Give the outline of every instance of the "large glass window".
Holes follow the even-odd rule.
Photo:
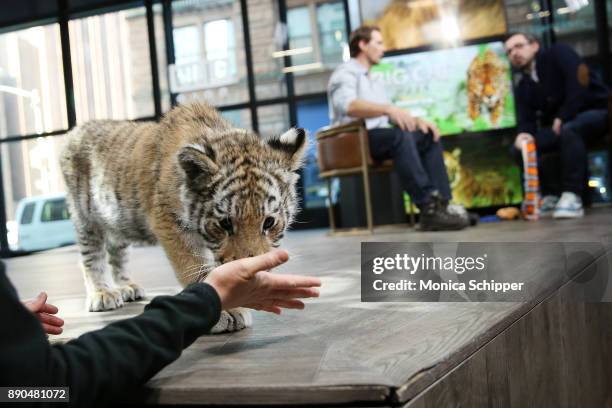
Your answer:
[[[531,33],[546,41],[544,34],[548,29],[547,23],[550,13],[547,9],[543,9],[540,2],[528,0],[504,0],[508,29],[511,32],[521,31]]]
[[[145,8],[132,9],[73,20],[69,22],[71,52],[73,69],[76,116],[78,123],[93,119],[130,119],[153,116],[154,109],[149,48]]]
[[[317,25],[319,36],[321,60],[326,67],[332,68],[342,62],[347,50],[348,41],[346,33],[346,24],[343,4],[340,2],[320,4],[316,6]]]
[[[329,125],[328,106],[326,99],[321,100],[305,101],[297,103],[297,112],[298,126],[307,130],[309,138],[309,146],[306,152],[303,169],[304,201],[304,208],[308,209],[313,208],[321,208],[326,206],[327,195],[327,182],[319,177],[319,173],[317,151],[316,132],[323,127]]]
[[[251,116],[249,109],[239,109],[237,110],[229,110],[220,112],[221,116],[228,121],[234,126],[238,128],[250,130],[252,129]]]
[[[314,63],[316,60],[311,23],[309,6],[303,6],[294,8],[288,10],[287,15],[287,21],[289,40],[289,48],[293,53],[291,59],[292,65],[296,67]]]
[[[556,37],[556,41],[565,43],[571,46],[583,57],[588,57],[597,55],[597,42],[595,28],[595,22],[594,1],[589,1],[552,0],[554,12],[554,23],[553,27]]]
[[[248,0],[249,25],[251,42],[253,65],[255,80],[255,92],[258,100],[268,99],[277,97],[286,96],[287,92],[283,70],[284,65],[282,47],[287,34],[287,27],[279,22],[278,2],[274,0]]]
[[[175,52],[175,64],[170,67],[170,85],[179,102],[185,102],[191,100],[204,100],[216,106],[248,102],[248,91],[240,3],[233,0],[214,1],[210,0],[183,0],[172,2],[173,20],[173,37]]]
[[[65,142],[65,136],[53,136],[26,140],[18,142],[6,142],[0,145],[0,149],[2,156],[2,170],[7,220],[15,220],[15,211],[20,200],[27,197],[59,193],[65,191],[65,186],[59,163],[59,156]]]
[[[289,129],[289,112],[287,104],[278,104],[280,105],[261,106],[257,110],[259,125],[259,134],[264,137],[275,135],[280,135]]]
[[[163,17],[163,10],[161,4],[154,4],[153,6],[156,50],[157,56],[159,79],[161,95],[161,104],[162,112],[167,112],[170,108],[170,97],[168,79],[166,52],[166,46]]]
[[[191,25],[189,26],[173,28],[173,39],[175,46],[175,61],[178,66],[198,61],[200,59],[201,49],[199,28],[195,25]]]
[[[17,221],[17,212],[19,204],[23,199],[41,196],[48,196],[65,192],[65,186],[59,163],[59,156],[64,146],[65,136],[49,136],[15,142],[7,142],[0,144],[0,150],[4,191],[6,215],[7,239],[11,250],[20,250],[19,231],[33,223],[39,212],[34,203],[23,205],[20,217]],[[49,208],[48,216],[57,215],[59,210]],[[37,234],[30,234],[34,240]],[[39,237],[42,241],[46,237]]]
[[[321,3],[309,2],[308,4],[291,7],[288,11],[288,31],[290,50],[292,54],[292,66],[286,69],[294,73],[296,95],[326,91],[329,77],[337,65],[348,59],[348,44],[344,8],[342,2],[333,2]],[[288,4],[295,4],[299,0],[292,0]]]
[[[210,74],[212,82],[231,80],[236,77],[236,53],[234,29],[232,20],[228,19],[223,19],[204,23],[205,52],[205,59],[209,62],[211,70]]]
[[[0,35],[0,138],[31,134],[38,134],[67,128],[66,104],[59,27],[57,23],[8,33]]]

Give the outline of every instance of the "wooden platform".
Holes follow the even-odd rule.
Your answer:
[[[235,334],[204,336],[185,351],[181,358],[160,372],[138,394],[136,401],[163,404],[259,405],[263,404],[340,406],[475,407],[588,407],[603,406],[612,395],[612,303],[588,304],[566,301],[577,288],[567,283],[567,276],[519,253],[509,271],[520,276],[535,276],[542,285],[542,291],[532,303],[360,303],[360,241],[452,242],[467,241],[490,242],[539,242],[554,241],[603,243],[594,263],[575,258],[567,263],[572,273],[586,278],[598,267],[612,265],[612,208],[591,210],[584,220],[493,223],[459,232],[423,233],[410,230],[362,237],[329,238],[324,230],[288,233],[283,246],[291,252],[291,262],[278,271],[318,276],[323,279],[322,297],[308,303],[303,312],[286,312],[279,316],[256,312],[253,328]],[[67,325],[63,336],[68,338],[140,312],[145,302],[130,304],[117,312],[93,313],[84,312],[84,294],[74,246],[35,255],[7,260],[9,276],[23,298],[34,297],[42,288],[50,294],[50,302],[57,304]],[[148,295],[176,292],[180,289],[160,248],[134,248],[129,266],[136,280],[148,289]]]

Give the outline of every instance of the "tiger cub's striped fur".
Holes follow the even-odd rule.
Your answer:
[[[124,302],[144,297],[144,290],[131,280],[124,267],[128,248],[131,242],[158,243],[164,248],[181,285],[203,280],[212,266],[240,258],[261,254],[276,246],[297,210],[295,186],[307,139],[303,129],[291,129],[282,135],[264,140],[251,132],[233,127],[212,108],[200,102],[173,108],[159,124],[127,121],[93,121],[77,127],[69,133],[67,144],[61,156],[61,166],[67,186],[71,215],[77,234],[90,311],[102,311],[121,307]],[[249,313],[237,309],[224,314],[214,331],[237,330],[250,324]]]

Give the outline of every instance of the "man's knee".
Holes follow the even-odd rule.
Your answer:
[[[559,136],[561,144],[565,146],[565,147],[570,146],[577,144],[583,144],[582,136],[582,129],[580,125],[573,122],[569,122],[566,124],[562,125]]]
[[[397,128],[395,132],[394,146],[399,149],[403,147],[405,148],[414,149],[416,146],[416,140],[414,136],[413,132],[405,131]]]

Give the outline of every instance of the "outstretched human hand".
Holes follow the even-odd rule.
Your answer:
[[[64,325],[64,321],[60,318],[52,315],[58,314],[58,308],[51,304],[47,304],[47,295],[45,292],[41,292],[35,299],[29,301],[23,302],[24,306],[33,313],[34,313],[41,323],[46,333],[56,335],[61,334],[63,331],[62,326]]]
[[[214,269],[208,276],[205,281],[216,290],[220,298],[223,309],[230,309],[238,307],[245,307],[280,314],[281,308],[296,309],[304,309],[304,303],[298,299],[306,298],[319,297],[318,287],[322,284],[318,278],[295,275],[272,274],[269,270],[286,262],[289,258],[287,251],[277,249],[258,256],[236,260],[222,265]]]

